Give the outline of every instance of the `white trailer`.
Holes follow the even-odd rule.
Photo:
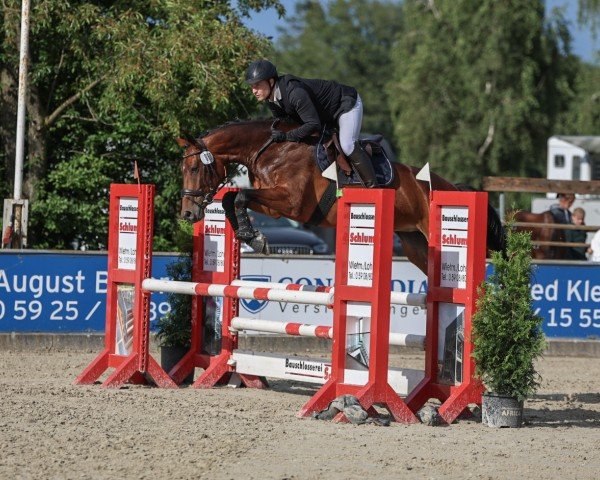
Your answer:
[[[568,180],[580,180],[584,181],[595,180],[600,180],[600,136],[551,136],[548,141],[547,174],[547,179]]]

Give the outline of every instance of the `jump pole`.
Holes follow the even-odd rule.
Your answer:
[[[143,279],[151,277],[155,185],[111,184],[110,191],[109,219],[107,299],[105,333],[105,348],[76,379],[74,383],[78,385],[92,384],[109,368],[115,369],[102,384],[103,387],[119,388],[127,382],[136,383],[146,383],[152,380],[157,386],[169,388],[178,388],[149,352],[149,326],[150,294],[141,290]]]

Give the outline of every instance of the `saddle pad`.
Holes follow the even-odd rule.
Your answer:
[[[394,170],[391,162],[387,156],[384,150],[380,145],[371,143],[364,140],[358,140],[364,149],[368,144],[372,145],[373,154],[371,158],[379,187],[387,187],[394,181]],[[337,169],[338,188],[346,186],[358,186],[363,185],[354,171],[349,176],[339,168],[338,164]],[[322,173],[331,163],[328,158],[326,149],[321,141],[316,146],[316,161]]]

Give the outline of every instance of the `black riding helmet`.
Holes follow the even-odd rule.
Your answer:
[[[248,84],[252,85],[258,82],[272,78],[277,78],[278,76],[276,68],[274,64],[267,60],[258,60],[251,63],[248,68],[246,74],[246,79],[245,79]]]

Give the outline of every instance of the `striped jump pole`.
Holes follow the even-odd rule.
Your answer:
[[[427,294],[418,294],[412,293],[398,292],[392,291],[390,298],[390,304],[401,305],[417,306],[425,308],[427,305]]]
[[[268,288],[282,290],[296,290],[316,292],[329,292],[333,290],[333,287],[329,286],[285,283],[273,282],[252,281],[236,279],[232,283],[232,285],[237,286],[247,287]]]
[[[230,330],[234,332],[249,330],[264,333],[283,334],[293,336],[316,337],[320,338],[333,339],[334,335],[333,327],[329,326],[322,326],[289,322],[280,322],[276,321],[255,319],[243,317],[234,317],[231,322]],[[422,335],[390,332],[389,337],[389,344],[395,346],[410,347],[425,350],[426,337]],[[370,332],[362,332],[367,334]]]
[[[315,337],[329,339],[333,339],[333,327],[312,325],[290,322],[289,323],[241,317],[234,317],[231,322],[231,330],[234,332],[246,330],[250,330],[267,333],[283,334],[293,336]]]
[[[234,280],[231,285],[238,286],[264,288],[287,290],[295,290],[315,292],[331,292],[335,290],[333,286],[312,285],[294,284],[288,284],[273,282],[247,281],[243,280]],[[396,305],[400,305],[417,306],[425,308],[427,304],[427,294],[399,292],[391,291],[390,303]]]
[[[165,292],[189,295],[220,297],[224,297],[236,299],[254,299],[258,300],[320,305],[332,306],[334,295],[332,291],[328,292],[321,292],[298,290],[286,290],[275,288],[264,288],[202,283],[164,280],[150,278],[144,280],[142,284],[143,289],[147,291],[158,292]]]

